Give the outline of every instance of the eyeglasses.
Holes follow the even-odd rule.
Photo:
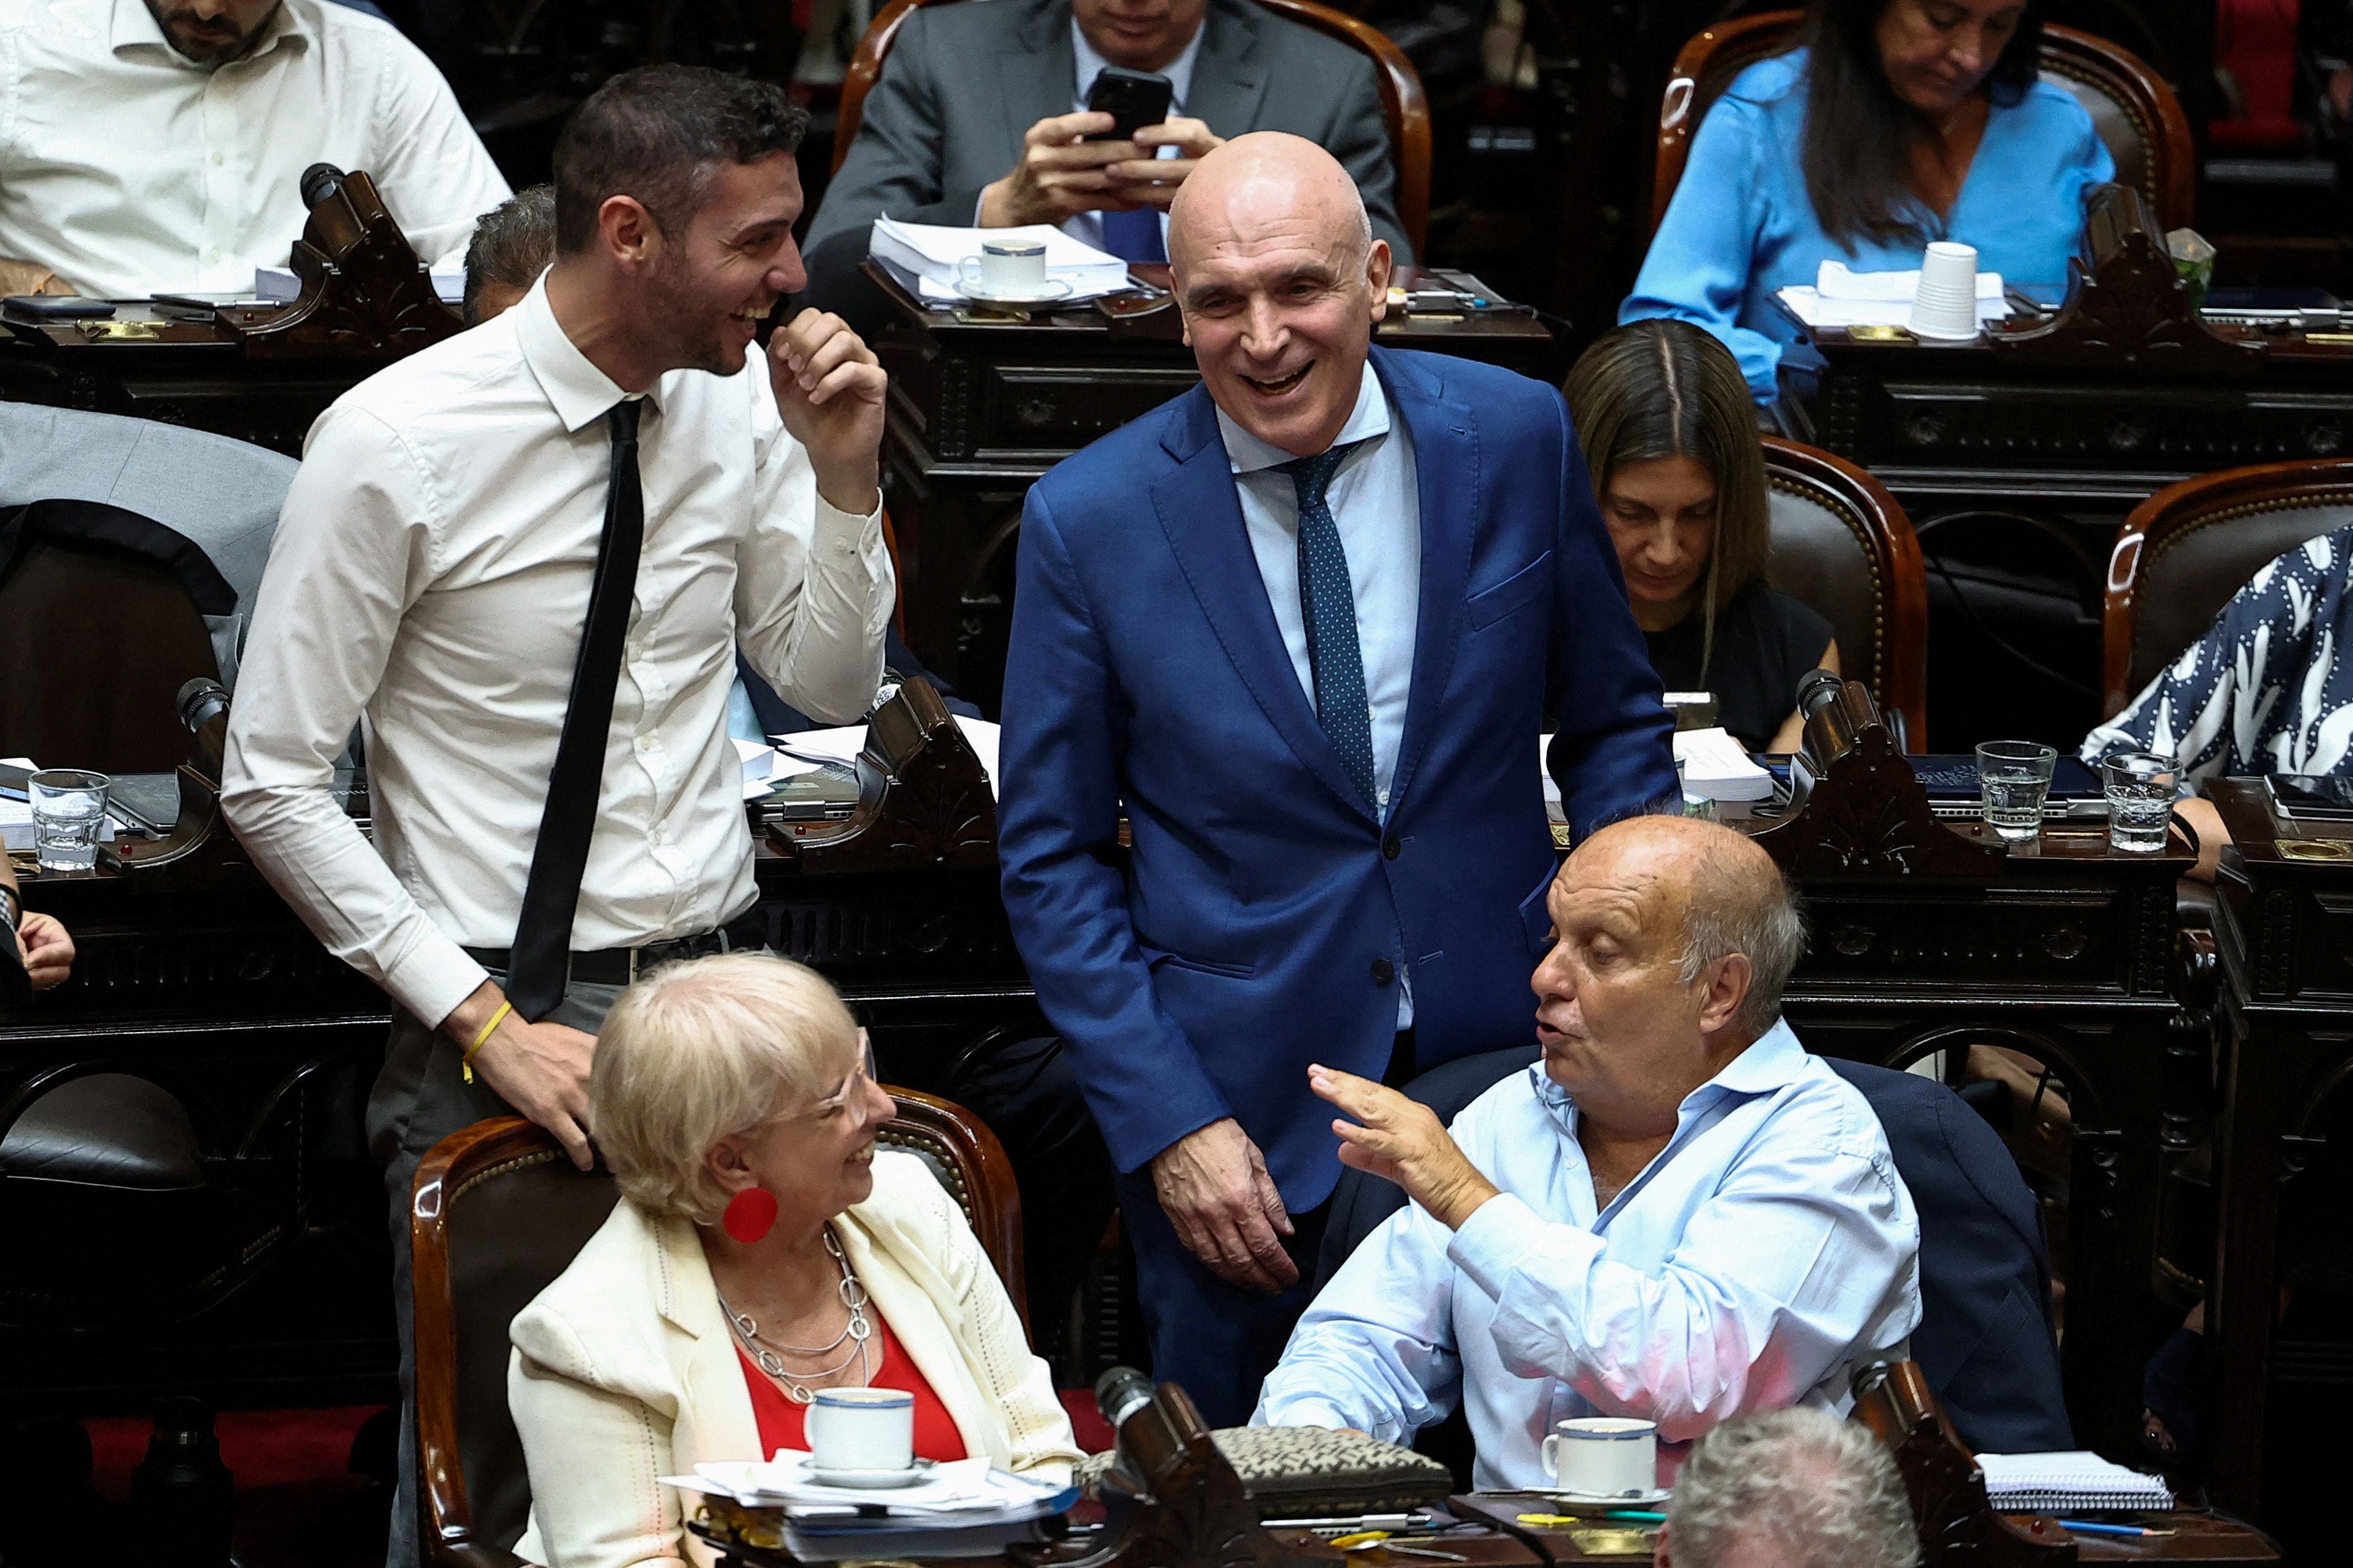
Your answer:
[[[860,1059],[836,1090],[818,1101],[801,1115],[811,1120],[836,1117],[846,1109],[859,1104],[878,1080],[876,1062],[872,1045],[866,1030],[859,1029]]]

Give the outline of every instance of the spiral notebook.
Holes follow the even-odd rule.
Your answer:
[[[2160,1478],[2134,1471],[2086,1451],[2016,1454],[1978,1454],[1976,1458],[1984,1475],[1991,1506],[1996,1511],[2056,1513],[2082,1510],[2168,1510],[2173,1505],[2172,1494]]]

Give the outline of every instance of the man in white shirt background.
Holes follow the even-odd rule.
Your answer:
[[[856,721],[875,695],[893,586],[881,532],[878,463],[886,381],[871,351],[835,317],[804,311],[757,352],[755,326],[804,277],[791,230],[802,205],[794,153],[807,118],[771,85],[667,65],[617,76],[579,109],[555,152],[557,260],[518,306],[376,375],[340,399],[311,431],[264,575],[231,724],[224,804],[255,863],[327,946],[391,994],[396,1022],[367,1114],[372,1146],[386,1167],[407,1383],[406,1203],[416,1164],[438,1139],[482,1117],[518,1111],[553,1131],[585,1169],[592,1031],[636,970],[670,958],[763,944],[739,774],[724,728],[736,647],[801,710],[833,722]],[[332,764],[355,721],[364,722],[374,812],[371,846],[330,795]],[[413,1437],[405,1432],[390,1561],[414,1562]]]
[[[1474,1440],[1480,1489],[1550,1487],[1540,1444],[1559,1419],[1600,1415],[1655,1421],[1665,1479],[1690,1442],[1731,1415],[1803,1404],[1845,1412],[1853,1372],[1870,1362],[1901,1360],[1920,1318],[1918,1218],[1872,1106],[1779,1020],[1781,991],[1806,942],[1781,872],[1746,834],[1691,818],[1645,816],[1608,826],[1579,844],[1547,892],[1556,942],[1533,976],[1542,1062],[1495,1085],[1445,1129],[1428,1108],[1366,1079],[1316,1066],[1310,1086],[1340,1111],[1341,1161],[1398,1183],[1414,1201],[1366,1238],[1307,1310],[1264,1387],[1254,1422],[1355,1428],[1399,1444],[1463,1404]]]
[[[17,264],[10,288],[26,291],[46,272],[91,296],[135,300],[157,292],[250,290],[258,266],[284,266],[308,216],[298,188],[301,173],[316,161],[368,173],[418,255],[429,263],[455,267],[477,217],[511,194],[436,67],[387,22],[328,0],[56,0],[0,7],[0,258]]]

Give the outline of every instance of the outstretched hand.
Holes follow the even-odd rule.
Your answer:
[[[1311,1090],[1355,1121],[1335,1120],[1331,1125],[1341,1140],[1339,1156],[1343,1163],[1394,1182],[1438,1221],[1455,1230],[1498,1191],[1465,1157],[1433,1111],[1396,1090],[1353,1074],[1316,1065],[1308,1069]]]

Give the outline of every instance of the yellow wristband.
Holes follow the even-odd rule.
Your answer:
[[[475,1057],[483,1047],[505,1016],[513,1010],[512,1001],[502,1003],[481,1029],[461,1058],[461,1075],[464,1081],[470,1084],[475,1080],[471,1064]]]

